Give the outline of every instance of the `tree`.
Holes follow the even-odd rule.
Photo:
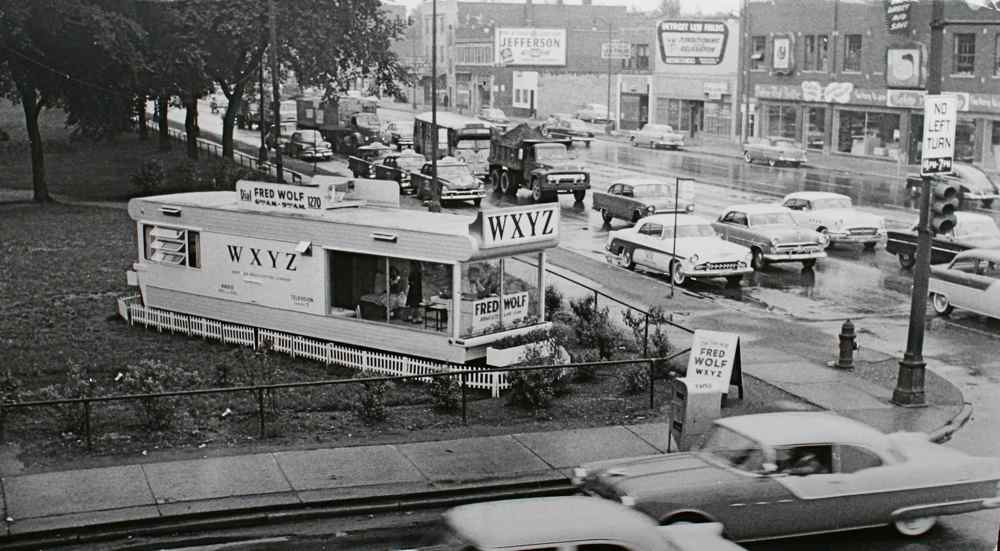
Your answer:
[[[123,127],[122,113],[127,113],[136,67],[142,66],[142,58],[135,46],[143,32],[131,19],[114,10],[115,0],[31,0],[0,0],[0,70],[5,74],[0,80],[9,84],[0,88],[0,94],[22,105],[31,153],[34,201],[51,201],[46,178],[42,138],[38,123],[39,115],[44,108],[63,107],[68,111],[67,123],[92,136],[100,137],[107,131],[113,132]]]
[[[652,15],[657,18],[678,18],[681,14],[681,4],[680,0],[660,0],[659,6],[653,11]]]

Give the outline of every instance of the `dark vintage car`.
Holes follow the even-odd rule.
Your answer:
[[[728,207],[712,226],[722,239],[748,247],[752,253],[752,267],[756,270],[762,270],[767,264],[783,262],[801,262],[805,269],[815,266],[816,260],[827,256],[825,249],[830,242],[823,234],[807,228],[799,226],[793,218],[790,210],[784,206],[769,204],[749,204]]]
[[[961,211],[955,213],[956,221],[955,227],[949,233],[932,235],[931,255],[930,264],[936,264],[950,262],[958,252],[975,248],[1000,248],[1000,229],[991,217],[981,214]],[[888,231],[886,251],[897,256],[900,264],[903,268],[910,268],[916,263],[917,233],[915,229],[908,231],[892,230]]]
[[[486,186],[481,179],[474,175],[469,165],[453,157],[445,157],[437,161],[437,175],[441,188],[440,203],[471,200],[477,208],[487,193]],[[411,178],[414,183],[417,198],[425,200],[431,198],[431,183],[432,167],[431,163],[425,163],[419,172],[412,173]]]
[[[588,148],[594,138],[594,133],[588,125],[579,119],[565,118],[557,118],[557,119],[545,125],[545,131],[547,136],[554,138],[559,138],[568,139],[574,142],[583,142]]]
[[[308,161],[329,161],[333,155],[330,143],[326,141],[318,130],[297,130],[292,133],[284,147],[287,154],[292,157]]]
[[[797,167],[807,161],[805,149],[793,139],[777,136],[758,138],[751,138],[744,146],[744,160],[748,163],[755,161],[767,162],[772,168],[778,164],[785,164]]]
[[[348,157],[348,168],[355,177],[364,178],[375,178],[374,166],[380,162],[382,158],[390,153],[391,148],[380,142],[374,142],[374,143],[356,148],[354,155]]]
[[[393,180],[399,183],[401,193],[416,193],[410,173],[420,170],[426,162],[425,158],[411,149],[405,149],[400,152],[387,154],[377,162],[373,164],[374,178],[381,179]]]
[[[414,144],[414,121],[384,121],[381,136],[382,142],[394,147],[398,152],[406,148],[412,148]]]
[[[954,164],[951,173],[939,176],[946,181],[958,186],[960,203],[958,208],[967,208],[972,201],[980,201],[983,208],[990,208],[993,204],[994,200],[1000,197],[1000,188],[997,184],[986,172],[975,166],[966,164]],[[907,177],[907,190],[913,198],[919,197],[922,181],[921,177],[916,174],[912,174]]]
[[[612,183],[606,192],[596,191],[592,193],[593,199],[592,209],[600,213],[604,222],[609,223],[615,218],[635,222],[646,216],[659,213],[682,212],[689,213],[694,211],[694,196],[690,190],[675,190],[675,183],[644,178],[625,178]],[[677,197],[677,203],[675,206],[675,193]]]
[[[581,492],[620,502],[644,513],[662,525],[710,521],[723,523],[726,536],[737,541],[762,540],[889,525],[904,535],[914,537],[927,533],[936,523],[937,517],[1000,507],[1000,458],[975,457],[939,443],[948,440],[972,415],[969,407],[948,429],[932,433],[900,432],[887,434],[865,424],[828,412],[784,412],[725,417],[715,421],[699,450],[589,463],[574,470],[574,481]]]

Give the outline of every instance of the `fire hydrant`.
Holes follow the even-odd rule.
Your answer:
[[[854,325],[849,319],[843,323],[839,337],[839,356],[837,361],[834,365],[838,368],[849,369],[854,367],[853,353],[860,348],[856,342],[856,337]]]

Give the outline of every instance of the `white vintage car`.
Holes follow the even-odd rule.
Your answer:
[[[866,249],[873,249],[879,244],[885,244],[887,235],[885,221],[881,216],[862,212],[854,208],[849,197],[837,193],[814,191],[801,191],[786,195],[780,204],[793,211],[793,216],[798,224],[825,234],[828,238],[831,245],[841,243],[862,243]]]
[[[684,135],[675,131],[670,125],[660,124],[645,124],[641,130],[630,136],[630,140],[633,146],[648,145],[650,149],[656,149],[662,147],[668,147],[676,150],[684,146]]]
[[[949,263],[932,266],[929,283],[930,297],[933,308],[940,315],[947,316],[956,307],[1000,320],[1000,249],[971,249],[958,253]]]
[[[633,227],[609,232],[606,248],[608,261],[632,269],[638,266],[668,274],[678,286],[690,279],[725,277],[730,284],[738,284],[743,275],[753,272],[751,265],[752,255],[747,247],[727,242],[719,238],[708,221],[696,216],[687,214],[659,214],[643,218]],[[676,216],[676,241],[673,235]]]

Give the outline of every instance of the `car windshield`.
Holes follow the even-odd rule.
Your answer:
[[[792,140],[786,139],[773,139],[772,143],[775,147],[786,148],[791,148],[793,149],[798,148],[798,144]]]
[[[390,123],[389,129],[401,135],[406,136],[412,136],[414,124],[410,122],[397,121]]]
[[[466,165],[439,165],[437,171],[439,178],[458,184],[465,184],[469,183],[473,180],[473,176]]]
[[[664,184],[646,184],[642,185],[637,185],[633,187],[633,197],[643,197],[647,198],[652,197],[666,197],[673,196],[673,190],[671,186]]]
[[[421,155],[400,155],[397,159],[397,167],[407,170],[419,170],[426,161]]]
[[[677,238],[685,238],[712,237],[716,235],[714,230],[709,224],[693,224],[689,225],[678,225],[676,234]],[[674,235],[674,228],[669,224],[664,224],[663,239],[672,239]]]
[[[851,200],[846,197],[834,197],[828,198],[816,199],[812,201],[813,205],[813,210],[840,209],[852,208]]]
[[[564,161],[569,159],[568,153],[566,147],[560,144],[540,144],[535,146],[535,153],[536,161],[549,162],[555,162]]]
[[[956,236],[965,237],[988,238],[1000,238],[1000,230],[993,220],[977,220],[969,221],[963,220],[963,223],[957,226],[955,232]]]
[[[324,140],[322,135],[317,131],[304,131],[299,134],[299,140],[304,143],[314,143],[321,144]]]
[[[773,212],[769,213],[753,214],[749,216],[749,225],[753,227],[770,226],[776,226],[795,225],[795,221],[788,212]]]
[[[379,128],[379,120],[376,114],[370,113],[358,113],[355,117],[357,124],[362,127],[373,128]]]
[[[504,119],[505,115],[503,111],[499,109],[487,109],[483,111],[483,117],[498,119]]]
[[[457,141],[455,148],[457,149],[474,150],[476,151],[490,148],[490,140],[486,139],[462,139]]]
[[[716,425],[710,431],[699,451],[713,459],[730,467],[748,472],[759,473],[763,472],[763,465],[765,458],[762,446],[753,440],[728,428]]]

